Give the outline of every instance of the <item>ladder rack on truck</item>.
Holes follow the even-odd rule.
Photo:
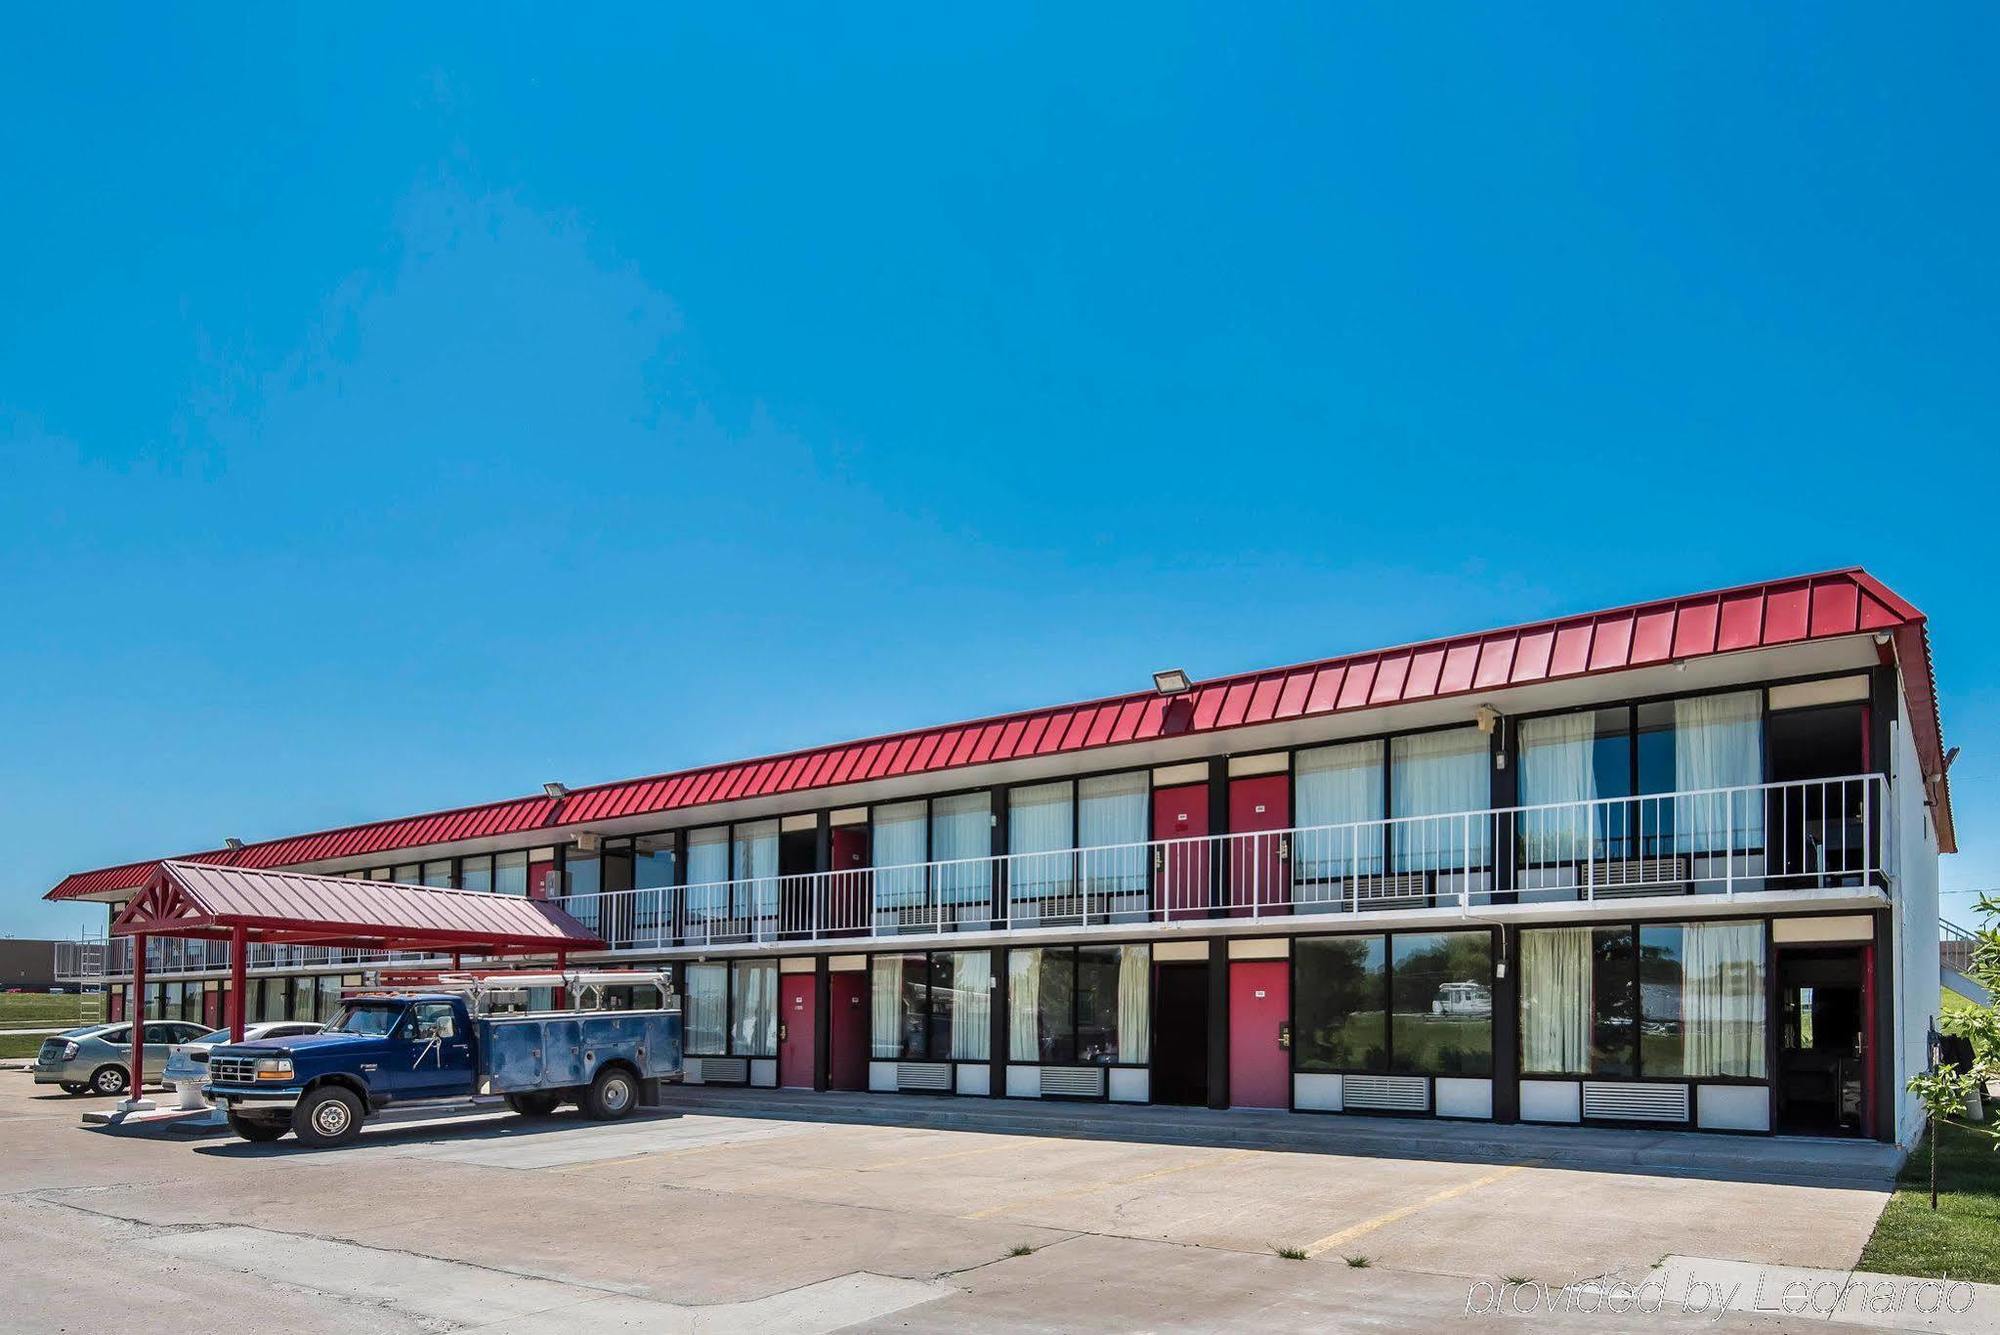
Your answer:
[[[667,974],[658,971],[566,970],[546,973],[446,974],[421,988],[363,992],[345,1000],[340,1015],[319,1034],[222,1046],[211,1053],[209,1094],[241,1137],[274,1141],[289,1129],[309,1145],[338,1145],[353,1140],[365,1118],[389,1106],[440,1106],[501,1099],[522,1115],[543,1116],[569,1101],[597,1120],[623,1117],[642,1103],[656,1103],[660,1083],[681,1079],[682,1017]],[[614,988],[647,988],[658,992],[660,1006],[642,1009],[608,1006]],[[585,1003],[577,1009],[519,1010],[542,988]]]

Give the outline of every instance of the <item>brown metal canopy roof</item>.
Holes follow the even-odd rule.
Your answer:
[[[565,912],[545,902],[516,896],[440,889],[389,883],[166,860],[111,924],[112,934],[229,939],[239,927],[251,941],[393,950],[447,950],[494,956],[603,949],[606,943]]]

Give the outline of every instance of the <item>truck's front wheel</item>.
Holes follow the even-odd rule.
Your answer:
[[[587,1089],[581,1103],[586,1115],[597,1120],[615,1120],[627,1116],[637,1104],[639,1091],[636,1079],[627,1071],[620,1068],[613,1067],[601,1070]]]
[[[336,1147],[351,1142],[359,1133],[363,1112],[360,1100],[351,1092],[337,1085],[321,1087],[307,1094],[294,1109],[291,1126],[300,1141],[313,1147]]]
[[[230,1111],[227,1115],[228,1125],[236,1135],[247,1141],[263,1143],[273,1141],[281,1137],[288,1128],[284,1120],[268,1117],[252,1117]]]

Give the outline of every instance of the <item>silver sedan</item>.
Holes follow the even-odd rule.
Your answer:
[[[54,1084],[71,1094],[95,1093],[108,1096],[125,1094],[129,1080],[132,1029],[130,1024],[116,1023],[80,1027],[44,1040],[32,1069],[34,1084]],[[158,1080],[172,1044],[187,1042],[209,1031],[206,1025],[181,1021],[156,1021],[145,1024],[141,1072],[145,1080]]]

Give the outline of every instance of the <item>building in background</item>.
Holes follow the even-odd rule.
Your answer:
[[[52,940],[11,938],[0,939],[0,990],[9,989],[46,992],[56,985],[56,956],[60,943]]]
[[[1910,1140],[1919,1122],[1903,1081],[1920,1066],[1939,997],[1938,858],[1953,849],[1950,802],[1924,617],[1858,568],[1199,682],[1168,672],[1138,693],[744,761],[194,854],[190,860],[553,898],[615,948],[594,959],[669,965],[684,995],[690,1080],[988,1097],[1062,1098]],[[315,1017],[350,987],[437,963],[294,945],[252,949],[251,1018]],[[148,1014],[221,1022],[226,949],[209,942],[153,942]],[[48,897],[120,904],[148,881],[156,862],[76,873]],[[131,967],[116,941],[75,966],[122,984]]]

